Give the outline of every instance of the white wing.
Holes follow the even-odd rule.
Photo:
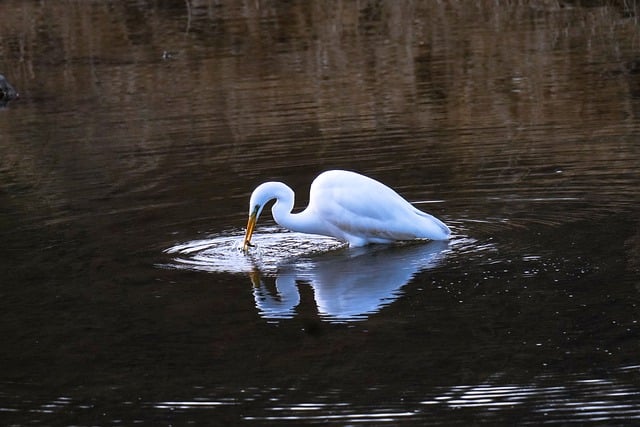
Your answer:
[[[314,181],[311,187],[309,208],[317,218],[321,218],[331,235],[353,242],[364,244],[369,242],[403,240],[419,238],[446,239],[449,233],[448,227],[435,218],[417,209],[389,187],[373,179],[349,171],[330,171],[322,174]]]

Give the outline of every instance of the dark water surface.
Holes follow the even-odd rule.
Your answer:
[[[0,4],[0,70],[22,95],[0,112],[0,423],[4,425],[312,425],[527,425],[601,422],[626,425],[640,418],[640,32],[636,2],[476,2],[132,1],[108,2],[4,0]],[[350,249],[330,239],[288,233],[263,214],[256,235],[257,248],[247,257],[238,252],[252,189],[263,180],[282,180],[298,191],[297,207],[306,205],[309,184],[320,171],[335,168],[357,170],[386,183],[451,226],[454,235],[450,243],[408,244]]]

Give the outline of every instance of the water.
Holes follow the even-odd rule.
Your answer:
[[[630,2],[556,5],[552,3],[278,2],[45,2],[9,0],[0,4],[0,71],[21,95],[0,112],[0,281],[0,421],[7,425],[167,425],[192,423],[230,425],[447,425],[630,424],[640,417],[639,305],[640,301],[640,177],[637,4]],[[309,184],[320,171],[334,168],[355,169],[390,185],[410,201],[445,221],[454,231],[450,243],[406,244],[351,249],[331,239],[290,233],[276,226],[265,211],[253,240],[258,245],[247,257],[239,250],[251,190],[262,181],[278,179],[296,189],[296,207],[306,206]]]
[[[178,245],[165,251],[174,256],[172,262],[163,265],[163,267],[216,272],[244,272],[249,276],[254,287],[254,297],[257,309],[265,319],[286,319],[294,317],[301,303],[298,283],[302,281],[311,285],[315,303],[320,315],[329,321],[342,322],[363,320],[400,296],[400,289],[418,273],[436,265],[449,250],[450,242],[405,242],[392,245],[377,245],[361,248],[348,248],[346,243],[319,236],[311,236],[299,233],[276,232],[255,238],[253,248],[247,253],[242,252],[242,240],[217,237],[209,240],[199,240]],[[263,280],[271,276],[274,282],[272,286]]]

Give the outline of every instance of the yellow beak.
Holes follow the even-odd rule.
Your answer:
[[[243,247],[243,251],[247,251],[249,246],[252,246],[250,242],[253,233],[257,220],[257,216],[255,212],[249,216],[249,217],[247,225],[246,232],[244,239]]]

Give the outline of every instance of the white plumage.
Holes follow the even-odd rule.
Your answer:
[[[419,239],[446,240],[450,235],[450,230],[443,222],[431,215],[417,209],[392,189],[376,180],[354,172],[339,170],[332,170],[321,173],[313,182],[310,189],[309,206],[303,211],[296,214],[291,213],[294,206],[294,191],[282,182],[267,182],[258,186],[252,193],[249,206],[249,219],[243,247],[247,251],[256,222],[266,203],[273,199],[277,199],[271,211],[275,220],[280,225],[293,231],[328,236],[348,242],[350,246],[362,246],[372,243],[390,243],[394,241]]]

